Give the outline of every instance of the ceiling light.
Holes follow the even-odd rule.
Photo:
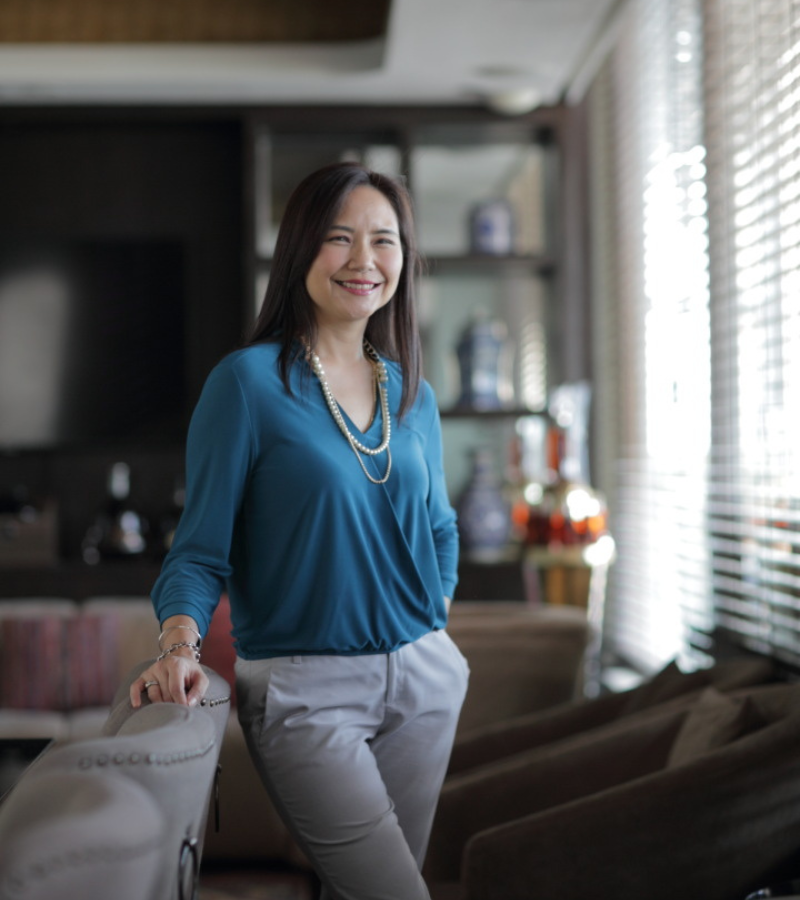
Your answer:
[[[540,105],[542,98],[541,92],[536,87],[523,87],[496,91],[485,96],[485,101],[488,107],[495,112],[505,115],[513,116],[528,113]]]
[[[473,71],[479,77],[485,79],[518,79],[531,74],[529,70],[518,65],[500,64],[487,64],[476,67]]]

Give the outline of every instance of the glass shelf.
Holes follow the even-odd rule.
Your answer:
[[[513,408],[491,409],[483,410],[451,407],[444,409],[440,409],[440,419],[447,419],[498,420],[517,419],[529,416],[546,416],[547,412],[543,409]]]
[[[474,272],[501,272],[505,270],[521,270],[531,272],[541,277],[549,277],[556,272],[556,262],[554,258],[543,254],[521,255],[515,254],[511,255],[469,254],[464,255],[446,254],[424,256],[424,264],[427,275],[444,275],[461,271]]]

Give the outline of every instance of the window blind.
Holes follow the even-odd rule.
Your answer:
[[[593,319],[610,323],[595,332],[598,485],[608,492],[619,556],[609,584],[606,644],[618,655],[648,672],[675,654],[702,662],[728,639],[796,666],[800,664],[800,243],[800,0],[632,0],[617,45],[590,92],[594,232]]]
[[[710,351],[708,225],[701,95],[702,36],[698,0],[644,0],[630,4],[615,50],[590,95],[595,222],[594,321],[615,323],[595,333],[598,479],[608,496],[619,557],[610,577],[605,641],[617,654],[647,672],[691,647],[686,630],[707,624],[708,539],[706,533],[705,482],[710,439]]]
[[[800,51],[800,4],[791,0],[707,0],[703,16],[707,49],[704,75],[712,212],[714,394],[713,445],[709,478],[709,530],[712,552],[712,581],[716,627],[742,644],[792,664],[800,664],[800,354]]]

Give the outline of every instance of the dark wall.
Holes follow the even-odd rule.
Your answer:
[[[211,366],[239,341],[244,324],[245,306],[252,293],[245,284],[245,189],[243,124],[237,117],[170,116],[166,111],[129,115],[121,111],[66,112],[62,110],[0,114],[0,238],[169,239],[182,243],[185,262],[187,418]],[[58,497],[61,553],[67,560],[79,554],[81,537],[104,495],[107,467],[119,458],[132,464],[132,499],[152,515],[169,503],[172,482],[182,467],[182,447],[172,446],[98,446],[0,455],[0,499],[23,484],[32,494]]]
[[[195,396],[210,365],[238,340],[242,326],[244,288],[243,265],[243,150],[240,124],[235,121],[171,122],[79,119],[64,121],[0,121],[0,235],[67,238],[168,238],[182,241],[187,259],[187,373],[190,390]]]

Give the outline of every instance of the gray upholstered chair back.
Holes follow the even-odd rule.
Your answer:
[[[231,689],[227,682],[211,669],[203,667],[210,683],[201,706],[192,709],[174,704],[152,704],[144,694],[141,708],[134,710],[129,699],[129,685],[154,661],[145,660],[133,668],[116,693],[103,733],[109,737],[133,739],[137,735],[145,736],[155,728],[158,733],[158,745],[152,752],[160,751],[163,761],[162,767],[136,769],[131,773],[157,797],[169,829],[168,840],[173,868],[162,895],[167,900],[188,900],[195,895],[209,806],[214,792],[219,755],[230,713]],[[198,729],[201,721],[203,730],[192,747],[183,746],[189,722]]]
[[[5,900],[77,900],[113,897],[117,900],[150,900],[158,896],[159,884],[163,877],[165,859],[162,846],[165,836],[165,827],[159,807],[148,791],[133,781],[96,768],[76,775],[70,770],[54,770],[48,765],[22,779],[0,806],[0,899]]]
[[[225,681],[208,669],[211,684],[204,705],[193,708],[171,704],[145,704],[134,711],[128,697],[128,686],[148,662],[138,665],[119,689],[101,738],[59,743],[42,755],[28,770],[0,807],[0,900],[52,898],[100,900],[189,900],[196,895],[198,872],[209,804],[215,781],[220,748],[230,708],[230,689]]]

